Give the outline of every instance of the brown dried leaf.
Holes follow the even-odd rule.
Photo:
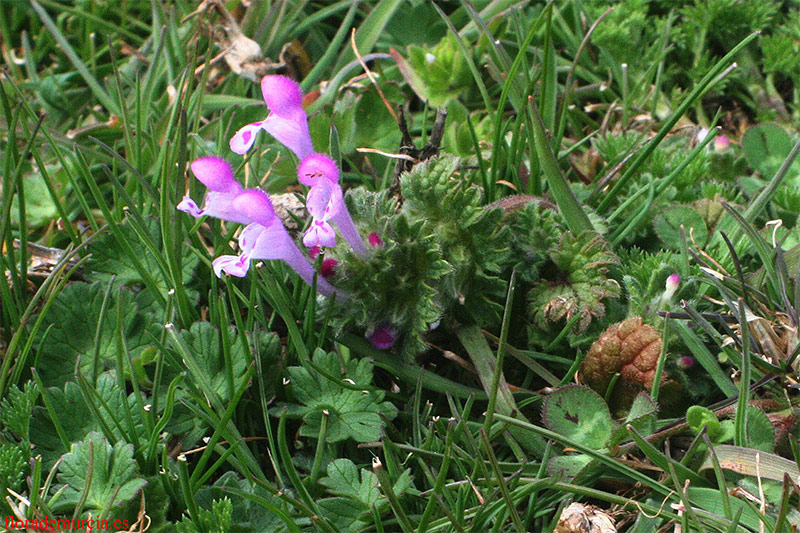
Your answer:
[[[617,531],[613,518],[600,508],[576,502],[571,504],[562,511],[559,521],[555,529],[555,533],[616,533]]]

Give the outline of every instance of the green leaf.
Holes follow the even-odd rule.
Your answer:
[[[76,359],[80,358],[80,372],[86,376],[92,376],[95,353],[98,358],[98,373],[108,368],[116,368],[117,357],[122,349],[118,336],[122,333],[127,348],[132,356],[138,356],[151,342],[150,333],[155,333],[157,329],[152,316],[140,313],[132,292],[127,290],[113,291],[108,300],[99,336],[96,336],[105,294],[100,284],[73,283],[67,286],[56,296],[40,329],[42,333],[40,362],[38,369],[45,385],[60,385],[75,374]]]
[[[363,469],[359,470],[355,464],[349,459],[339,458],[328,464],[327,471],[328,476],[320,479],[319,483],[326,487],[330,493],[338,497],[322,499],[319,503],[322,514],[330,519],[342,529],[348,531],[360,531],[369,521],[363,515],[375,506],[380,511],[388,505],[387,499],[380,494],[378,477],[371,470]],[[410,484],[410,468],[400,474],[393,485],[394,493],[398,495],[403,493]]]
[[[760,173],[765,178],[771,178],[777,171],[792,149],[793,143],[788,133],[778,124],[766,123],[750,127],[742,137],[742,146],[744,155],[749,165]],[[799,164],[795,163],[795,168]]]
[[[747,440],[749,447],[766,452],[773,452],[775,443],[775,428],[765,413],[759,409],[754,407],[748,407],[747,414]]]
[[[45,183],[44,178],[40,172],[28,173],[24,178],[23,182],[25,201],[25,216],[28,229],[35,229],[46,225],[58,218],[58,211]],[[18,196],[16,195],[12,198],[11,217],[11,221],[13,225],[19,225]],[[47,167],[53,172],[59,167]]]
[[[712,411],[705,407],[697,405],[693,405],[687,410],[686,419],[689,426],[695,433],[699,433],[704,426],[709,437],[714,443],[720,434],[720,423],[718,418]]]
[[[195,519],[191,519],[185,516],[180,522],[176,524],[176,530],[180,533],[226,533],[232,530],[233,506],[230,499],[226,497],[221,500],[214,500],[210,509],[199,508],[198,515]]]
[[[457,172],[461,160],[451,155],[443,154],[416,165],[413,169],[401,176],[401,191],[404,201],[402,209],[411,219],[424,221],[424,233],[434,236],[442,250],[442,257],[452,266],[452,270],[439,284],[440,299],[455,313],[458,321],[473,322],[485,325],[499,322],[505,288],[503,281],[498,277],[508,256],[509,231],[502,223],[503,212],[500,208],[489,209],[482,204],[483,191]]]
[[[9,443],[0,442],[0,494],[7,495],[9,494],[7,489],[19,490],[19,486],[22,481],[27,463],[26,453],[28,456],[30,451],[24,450],[20,447]],[[4,498],[0,502],[0,510],[7,512],[11,511]]]
[[[328,464],[327,471],[328,476],[320,479],[319,483],[326,487],[331,494],[349,497],[364,504],[365,511],[381,499],[377,476],[372,472],[362,468],[360,478],[358,468],[350,459],[339,458]]]
[[[583,454],[577,454],[575,455],[560,455],[552,457],[548,460],[547,467],[547,471],[551,476],[562,477],[571,480],[578,476],[587,466],[591,464],[593,460],[590,456]]]
[[[157,300],[151,291],[156,290],[165,296],[173,286],[171,280],[165,279],[162,269],[152,250],[142,242],[142,237],[136,233],[130,220],[126,219],[118,228],[131,248],[144,269],[151,274],[157,287],[146,286],[141,274],[136,268],[128,253],[119,244],[115,235],[109,233],[102,236],[91,246],[92,256],[87,267],[89,271],[87,276],[90,281],[99,281],[106,287],[114,275],[115,277],[114,289],[122,285],[137,289],[137,303],[144,309],[149,309]],[[184,247],[181,259],[181,277],[185,285],[189,284],[199,260],[189,247]],[[157,220],[152,218],[144,218],[144,230],[152,243],[162,243],[160,228]],[[197,290],[187,287],[186,292],[190,300],[195,301],[198,297]]]
[[[764,452],[760,450],[729,445],[719,445],[714,447],[720,467],[744,475],[756,477],[777,481],[782,481],[787,473],[794,479],[800,478],[800,472],[796,462],[771,453]],[[713,467],[713,462],[709,456],[698,470],[704,470]]]
[[[708,512],[721,516],[725,516],[725,508],[718,489],[714,489],[698,487],[688,487],[689,500],[693,506]],[[757,507],[748,505],[743,501],[737,498],[729,498],[733,515],[741,512],[741,516],[739,522],[741,526],[745,526],[754,531],[759,529],[759,524],[761,524]]]
[[[638,426],[645,418],[653,416],[658,410],[658,406],[656,404],[647,392],[640,392],[635,398],[630,410],[624,423],[633,425],[636,430],[641,432]]]
[[[471,76],[468,66],[457,44],[455,37],[448,33],[437,45],[431,48],[413,45],[409,47],[409,57],[407,61],[395,51],[392,54],[401,72],[406,80],[420,99],[427,102],[434,108],[444,107],[449,101],[459,97],[470,86]]]
[[[223,401],[229,400],[233,394],[233,388],[239,383],[246,372],[249,365],[246,353],[242,346],[235,329],[231,326],[227,332],[230,349],[226,358],[221,342],[219,329],[206,322],[195,322],[191,326],[189,331],[182,331],[181,334],[211,384],[213,389]],[[277,345],[278,338],[274,335],[270,335],[265,341],[258,344],[262,354],[268,353],[272,355]],[[275,361],[265,361],[266,365],[272,365]]]
[[[321,499],[318,503],[321,515],[329,520],[335,525],[338,531],[349,533],[357,533],[364,530],[364,527],[369,524],[369,519],[362,519],[365,511],[362,505],[350,498],[338,497]]]
[[[635,397],[624,423],[615,431],[610,444],[617,444],[623,440],[629,435],[627,427],[630,424],[636,431],[645,436],[651,434],[656,421],[656,414],[659,408],[647,392],[642,391]]]
[[[34,407],[39,395],[39,391],[36,385],[32,381],[28,381],[21,391],[15,384],[10,387],[6,396],[0,403],[0,424],[4,430],[10,431],[24,442],[30,442],[29,436],[30,422]]]
[[[595,392],[587,387],[575,385],[569,385],[557,389],[545,399],[542,412],[544,425],[549,429],[567,438],[585,446],[598,450],[605,447],[610,439],[615,425],[612,418],[608,407],[602,398]]]
[[[206,485],[198,490],[196,497],[197,504],[202,508],[213,508],[213,503],[226,497],[230,499],[233,508],[231,526],[227,531],[257,532],[262,531],[280,532],[286,530],[281,519],[267,507],[258,503],[249,498],[255,498],[277,507],[283,507],[282,502],[268,489],[244,479],[238,478],[235,472],[230,471],[225,473],[212,485]]]
[[[138,443],[144,442],[146,435],[142,414],[134,393],[125,397],[124,392],[119,389],[116,377],[110,372],[99,375],[95,389],[97,395],[89,399],[96,410],[91,409],[77,384],[73,382],[67,382],[63,388],[50,388],[46,391],[56,420],[51,419],[51,414],[43,407],[36,407],[31,421],[31,440],[35,445],[35,453],[43,455],[43,467],[48,468],[64,453],[68,450],[60,439],[56,424],[62,428],[64,437],[69,444],[79,441],[89,432],[111,432],[106,437]],[[127,409],[130,413],[133,426],[132,431],[124,414]]]
[[[681,249],[681,234],[680,229],[683,225],[688,242],[692,242],[692,237],[699,246],[703,246],[708,238],[708,232],[706,224],[702,216],[693,208],[686,206],[672,206],[656,216],[654,222],[655,230],[659,238],[666,247],[675,250]]]
[[[301,406],[289,406],[290,415],[303,417],[304,423],[300,429],[300,435],[308,437],[318,437],[323,410],[328,411],[328,422],[325,442],[332,443],[350,438],[358,442],[372,442],[380,439],[383,422],[381,415],[390,420],[397,416],[397,409],[389,402],[383,402],[384,392],[377,390],[360,390],[342,386],[346,383],[371,388],[373,362],[368,359],[350,361],[342,370],[337,354],[317,350],[313,357],[313,365],[327,375],[322,375],[313,367],[290,367],[288,371],[292,385],[292,389]]]
[[[545,279],[536,283],[528,293],[529,306],[536,325],[544,331],[548,331],[554,323],[571,320],[575,315],[579,318],[573,330],[579,333],[585,331],[593,319],[605,317],[606,307],[603,299],[618,297],[621,293],[619,284],[606,276],[609,266],[617,264],[618,260],[602,237],[595,232],[585,231],[576,236],[571,232],[564,233],[558,244],[550,250],[550,257],[560,272],[554,280]]]
[[[82,442],[73,444],[70,453],[66,454],[58,470],[58,481],[67,486],[53,509],[62,512],[70,510],[80,501],[83,492],[87,490],[84,509],[95,515],[112,506],[117,506],[134,498],[146,484],[145,480],[137,477],[137,465],[133,457],[133,446],[120,441],[112,447],[99,433],[90,432]]]

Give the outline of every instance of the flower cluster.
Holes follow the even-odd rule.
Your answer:
[[[246,125],[234,134],[230,141],[230,149],[237,154],[245,154],[253,145],[259,130],[264,130],[291,150],[299,158],[298,175],[299,181],[310,188],[306,198],[306,206],[311,218],[311,223],[303,238],[303,243],[317,253],[321,247],[332,247],[336,245],[336,232],[331,224],[335,225],[356,254],[366,258],[368,251],[344,203],[337,165],[328,155],[314,152],[309,132],[307,115],[302,105],[302,93],[296,82],[284,76],[265,76],[261,84],[262,93],[270,113],[264,120]],[[176,208],[197,218],[206,215],[228,221],[247,225],[239,235],[240,255],[224,255],[213,260],[213,269],[218,277],[223,273],[240,277],[246,276],[251,260],[282,260],[295,270],[306,283],[312,284],[315,272],[305,255],[300,251],[276,214],[268,194],[259,189],[244,189],[235,179],[231,166],[222,158],[211,156],[198,159],[191,164],[191,171],[208,189],[202,209],[187,195]],[[322,295],[330,296],[336,293],[341,298],[346,296],[329,284],[323,271],[323,277],[317,281],[317,289]],[[323,270],[331,270],[332,266],[323,264]]]

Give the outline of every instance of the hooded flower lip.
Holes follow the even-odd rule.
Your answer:
[[[298,84],[286,76],[265,76],[262,80],[262,94],[270,112],[265,120],[246,125],[236,132],[230,141],[230,149],[238,154],[245,154],[253,145],[257,134],[260,129],[264,129],[280,142],[292,150],[301,161],[313,153],[313,148],[308,127],[307,115],[302,106],[302,93]]]
[[[263,191],[259,189],[249,189],[242,192],[235,197],[233,201],[233,207],[238,211],[251,220],[264,227],[270,227],[277,219],[272,203],[268,195]]]
[[[339,177],[339,170],[336,164],[328,155],[324,154],[315,153],[302,160],[298,168],[298,180],[305,185],[312,187],[320,183],[320,178],[326,178],[333,183],[338,183]]]
[[[233,202],[237,195],[242,192],[242,186],[234,179],[233,170],[227,162],[222,158],[210,156],[198,159],[191,164],[191,169],[196,178],[210,189],[206,195],[203,209],[199,208],[189,196],[185,196],[176,208],[185,212],[196,218],[203,216],[209,216],[237,223],[249,224],[254,221],[235,209]]]
[[[214,156],[206,156],[193,161],[190,166],[193,173],[209,190],[224,193],[237,193],[241,191],[242,187],[235,180],[233,170],[229,164],[224,159]]]
[[[263,77],[261,84],[262,95],[265,102],[272,112],[280,116],[288,118],[298,109],[302,109],[303,96],[299,85],[293,80],[285,76],[277,75]]]

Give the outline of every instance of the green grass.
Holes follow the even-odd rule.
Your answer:
[[[781,474],[797,469],[796,366],[800,304],[800,205],[797,36],[800,30],[795,2],[562,0],[525,4],[508,1],[216,2],[133,2],[30,0],[0,4],[0,244],[0,511],[21,518],[125,520],[129,530],[146,513],[152,531],[434,531],[553,531],[569,502],[596,506],[626,531],[789,531],[800,524],[796,480]],[[199,203],[206,191],[188,168],[200,156],[219,155],[232,164],[239,183],[303,201],[309,189],[296,183],[297,158],[264,131],[244,158],[230,152],[229,139],[240,127],[266,117],[257,78],[266,73],[292,76],[303,88],[313,146],[336,160],[357,231],[382,239],[362,258],[342,242],[323,256],[337,261],[331,283],[343,292],[334,299],[322,298],[281,261],[254,261],[246,277],[213,276],[212,260],[236,252],[240,225],[208,217],[197,221],[174,208],[187,193]],[[224,58],[235,36],[258,44],[264,55],[235,73]],[[305,208],[283,218],[297,244],[308,221]],[[370,343],[372,332],[388,325],[397,342],[386,350]],[[682,277],[676,291],[664,289],[669,275]],[[620,354],[615,335],[638,348]],[[437,110],[448,114],[437,132]]]

